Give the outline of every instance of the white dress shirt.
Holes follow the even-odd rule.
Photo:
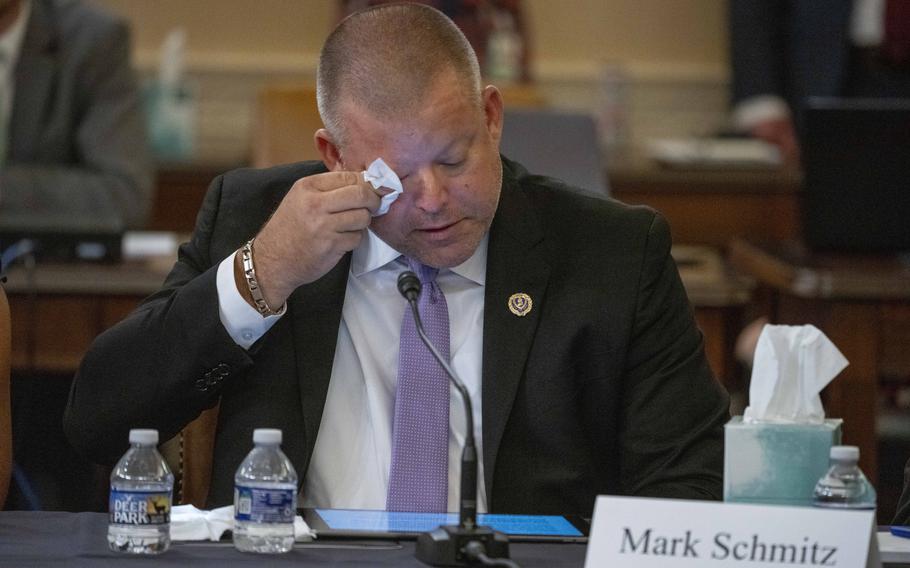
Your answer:
[[[353,252],[331,378],[318,436],[304,484],[301,502],[308,507],[368,509],[385,509],[392,447],[392,429],[397,378],[400,329],[406,303],[397,291],[397,276],[407,267],[401,255],[369,230],[367,236]],[[440,270],[437,281],[445,295],[449,311],[451,365],[469,390],[473,407],[475,435],[479,457],[478,487],[478,511],[486,512],[487,504],[483,472],[481,382],[484,292],[487,242],[485,237],[475,253],[460,266]],[[237,344],[247,349],[282,316],[263,317],[241,297],[234,283],[232,254],[219,265],[217,281],[221,321]],[[463,403],[453,387],[450,391],[449,483],[448,507],[451,512],[458,509],[461,454],[466,426]]]
[[[850,37],[852,44],[858,47],[875,47],[881,45],[884,38],[884,32],[886,0],[854,0],[850,23]]]

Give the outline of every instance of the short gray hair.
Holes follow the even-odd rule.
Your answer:
[[[466,93],[479,108],[482,104],[480,71],[476,54],[464,35],[447,16],[430,6],[403,3],[376,6],[353,14],[344,20],[331,32],[321,51],[317,76],[317,98],[319,113],[326,128],[340,147],[345,143],[345,126],[339,108],[345,97],[381,118],[394,118],[416,107],[438,76],[450,69],[463,84]]]

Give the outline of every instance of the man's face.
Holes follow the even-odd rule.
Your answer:
[[[347,136],[346,146],[339,149],[338,164],[328,164],[331,169],[363,170],[379,156],[401,177],[404,190],[387,214],[373,219],[371,228],[383,240],[401,253],[434,267],[453,267],[463,262],[471,256],[489,228],[498,204],[502,177],[499,147],[502,118],[502,99],[494,87],[488,87],[483,94],[483,108],[478,108],[451,74],[444,73],[437,79],[424,100],[415,105],[415,111],[397,120],[378,120],[354,103],[343,104],[341,108]]]

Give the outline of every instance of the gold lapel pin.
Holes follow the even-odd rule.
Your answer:
[[[508,309],[515,315],[521,317],[525,316],[532,310],[533,304],[531,297],[527,294],[522,292],[515,293],[510,296],[508,302]]]

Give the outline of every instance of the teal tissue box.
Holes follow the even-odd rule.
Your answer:
[[[735,416],[725,426],[724,483],[724,500],[730,502],[740,502],[805,506],[811,505],[814,487],[819,478],[825,474],[829,466],[830,447],[841,442],[841,419],[827,419],[821,424],[795,424],[751,423],[743,422],[742,416]]]

